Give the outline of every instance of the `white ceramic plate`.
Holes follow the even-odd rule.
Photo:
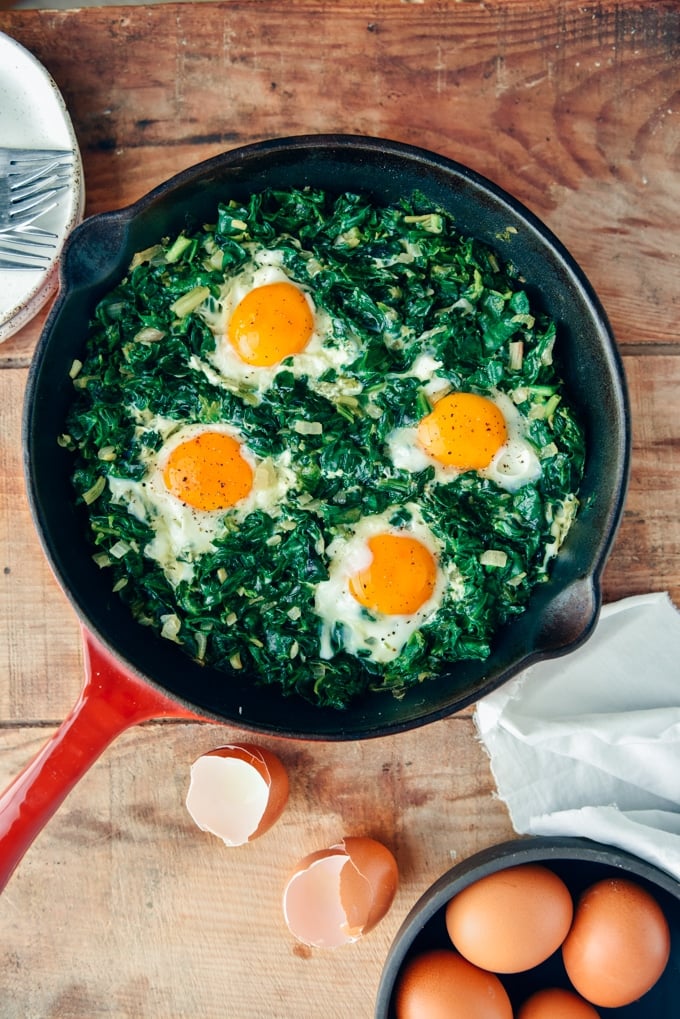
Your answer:
[[[4,33],[0,33],[0,146],[14,148],[43,148],[72,150],[74,156],[71,186],[60,195],[57,205],[38,219],[34,225],[58,235],[51,261],[41,270],[0,270],[0,342],[4,341],[36,315],[54,293],[58,284],[58,261],[66,237],[82,218],[84,206],[84,188],[81,158],[72,124],[61,94],[51,76],[31,53]]]

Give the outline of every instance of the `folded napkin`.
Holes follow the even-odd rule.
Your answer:
[[[680,879],[680,615],[665,592],[625,599],[603,607],[594,633],[584,646],[567,656],[538,664],[478,702],[474,714],[478,734],[488,753],[500,798],[507,804],[514,830],[523,834],[584,836],[631,852]]]

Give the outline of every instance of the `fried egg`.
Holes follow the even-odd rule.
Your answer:
[[[148,450],[139,458],[147,467],[145,478],[134,480],[110,476],[108,481],[114,503],[125,505],[129,513],[153,528],[154,536],[144,549],[145,555],[159,563],[172,585],[192,578],[196,558],[214,549],[214,541],[231,526],[256,509],[262,509],[274,516],[293,479],[285,454],[275,463],[271,458],[259,459],[249,449],[235,428],[221,424],[185,424],[154,417],[145,427],[163,435],[165,441],[157,451]]]
[[[446,575],[439,562],[440,544],[425,523],[417,506],[407,504],[412,519],[404,525],[393,525],[394,509],[362,519],[348,536],[336,536],[328,547],[329,579],[318,584],[315,596],[315,610],[322,622],[320,655],[327,660],[334,655],[333,637],[340,623],[342,627],[342,646],[349,653],[368,657],[377,662],[388,662],[397,657],[410,637],[436,614],[442,602],[446,588]]]
[[[295,374],[317,377],[327,369],[340,367],[354,356],[334,339],[332,321],[329,315],[316,305],[310,292],[291,279],[282,266],[284,252],[261,249],[254,253],[252,261],[235,276],[226,280],[217,305],[207,302],[199,311],[216,337],[215,350],[207,357],[226,382],[233,385],[244,384],[260,392],[267,390],[287,359],[293,359],[284,366]]]
[[[542,470],[538,456],[527,437],[528,423],[508,396],[493,389],[488,396],[465,392],[451,392],[436,401],[432,411],[413,426],[396,429],[388,436],[387,445],[392,462],[397,468],[416,472],[433,465],[438,483],[447,483],[467,471],[473,471],[511,492],[539,478]]]

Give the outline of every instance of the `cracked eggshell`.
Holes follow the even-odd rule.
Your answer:
[[[370,837],[346,837],[338,845],[309,854],[297,864],[284,890],[283,905],[284,917],[289,930],[299,941],[312,947],[333,948],[356,941],[379,923],[391,906],[398,884],[398,868],[394,855],[383,845]]]
[[[204,754],[192,763],[190,784],[186,800],[187,809],[198,827],[219,837],[230,847],[242,845],[262,835],[278,820],[286,805],[289,791],[288,777],[284,766],[277,756],[267,749],[246,743],[224,745]]]

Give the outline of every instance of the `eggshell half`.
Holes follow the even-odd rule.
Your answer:
[[[333,948],[356,941],[379,923],[391,906],[398,884],[398,870],[395,858],[384,845],[368,837],[348,837],[328,849],[311,853],[298,863],[286,885],[283,896],[283,912],[288,929],[299,941],[312,947]]]
[[[260,836],[276,822],[285,808],[289,792],[288,775],[282,763],[270,750],[245,743],[224,745],[202,755],[192,764],[190,784],[186,800],[187,809],[198,827],[221,838],[228,847],[239,846]]]

